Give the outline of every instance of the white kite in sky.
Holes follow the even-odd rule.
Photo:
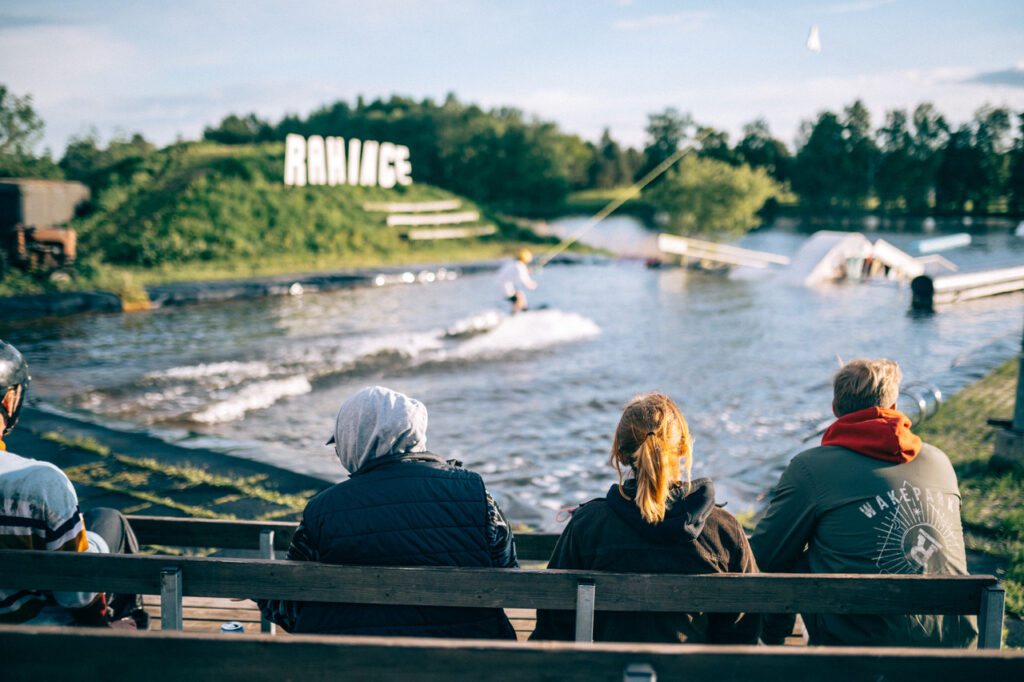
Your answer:
[[[818,53],[821,51],[821,42],[817,25],[811,25],[810,32],[806,42],[807,48],[813,52]]]

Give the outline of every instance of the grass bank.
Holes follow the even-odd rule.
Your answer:
[[[233,145],[178,143],[143,157],[127,159],[95,174],[89,181],[93,194],[90,212],[71,223],[79,238],[78,276],[71,282],[57,283],[15,272],[0,283],[0,296],[53,291],[98,289],[118,293],[132,301],[149,284],[432,262],[451,262],[491,258],[511,253],[520,243],[539,240],[532,232],[498,218],[483,207],[443,189],[422,183],[390,188],[341,185],[296,187],[283,185],[284,144]],[[364,209],[369,204],[450,200],[460,200],[460,211],[476,211],[481,217],[475,224],[495,225],[497,234],[481,238],[416,241],[405,239],[401,228],[387,226],[385,212]]]
[[[949,455],[957,472],[963,501],[962,512],[966,543],[969,550],[991,556],[1006,565],[1003,583],[1006,590],[1006,611],[1024,617],[1024,472],[995,466],[991,463],[996,429],[986,423],[987,418],[1011,418],[1014,410],[1019,361],[1012,359],[978,382],[951,397],[934,416],[914,429],[924,440],[937,446]]]

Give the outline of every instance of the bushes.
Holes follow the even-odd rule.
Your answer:
[[[383,253],[406,247],[395,231],[385,226],[379,215],[363,212],[362,204],[372,201],[417,201],[452,197],[447,192],[421,184],[387,190],[375,187],[331,186],[285,187],[281,181],[284,149],[280,143],[228,147],[210,143],[178,144],[142,159],[110,170],[95,202],[97,210],[76,225],[84,253],[102,253],[104,261],[117,265],[150,267],[199,261],[228,261],[307,253],[345,255],[370,249]]]

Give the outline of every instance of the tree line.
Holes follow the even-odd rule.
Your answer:
[[[1024,112],[1012,112],[1004,107],[982,106],[967,123],[953,123],[928,102],[908,110],[890,110],[876,129],[865,105],[859,99],[838,112],[824,111],[803,122],[793,150],[774,136],[763,118],[745,125],[737,143],[731,144],[728,133],[696,122],[690,115],[671,108],[649,115],[643,149],[620,145],[607,129],[596,143],[562,131],[556,125],[507,106],[486,110],[450,95],[440,102],[396,96],[385,99],[341,101],[319,108],[306,116],[288,115],[275,123],[253,115],[232,114],[203,131],[204,140],[230,145],[281,141],[290,133],[388,140],[413,149],[414,177],[491,206],[528,212],[558,207],[571,191],[612,188],[631,184],[685,145],[700,159],[760,172],[796,195],[800,207],[813,212],[872,210],[895,214],[966,213],[1024,213]],[[94,184],[105,168],[150,154],[155,148],[140,134],[118,137],[102,146],[95,131],[71,138],[60,160],[33,151],[42,135],[43,124],[32,108],[30,96],[17,97],[0,84],[0,176],[64,177]]]

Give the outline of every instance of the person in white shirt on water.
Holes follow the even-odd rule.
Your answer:
[[[531,277],[527,266],[533,259],[532,253],[526,248],[519,250],[516,258],[502,266],[497,275],[497,280],[501,293],[513,306],[512,314],[527,309],[527,301],[524,289],[537,289],[537,284]]]

